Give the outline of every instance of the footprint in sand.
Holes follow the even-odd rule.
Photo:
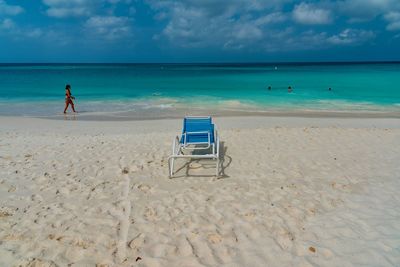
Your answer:
[[[249,221],[254,219],[256,216],[257,215],[255,211],[251,211],[249,212],[248,212],[244,214],[244,218]]]
[[[142,168],[143,170],[143,166],[141,166],[131,165],[129,169],[131,173],[137,172],[141,170]]]
[[[190,256],[194,254],[193,247],[187,238],[188,237],[181,236],[178,241],[178,246],[177,244],[178,249],[178,253],[181,257],[185,257]]]
[[[217,244],[222,242],[222,236],[217,233],[211,233],[213,234],[209,234],[207,237],[208,241],[213,244]]]
[[[144,184],[142,184],[137,187],[137,188],[144,193],[148,193],[151,189],[151,186]]]
[[[37,202],[41,202],[43,201],[43,197],[41,195],[37,194],[33,194],[31,197],[31,200]]]
[[[41,184],[47,181],[48,179],[48,175],[47,177],[45,176],[41,176],[31,179],[36,182],[35,183]]]
[[[8,191],[9,193],[14,192],[16,191],[17,187],[13,185],[9,187]]]
[[[13,209],[9,207],[2,206],[1,208],[0,206],[0,218],[4,217],[8,217],[13,216],[15,212],[14,209]]]
[[[62,222],[58,220],[59,221],[54,221],[51,225],[52,228],[57,228],[61,227],[62,223]]]
[[[148,221],[153,221],[157,220],[157,213],[155,209],[151,207],[146,207],[146,209],[144,215],[145,219]]]
[[[275,240],[278,244],[283,250],[288,250],[292,248],[295,238],[294,234],[286,230],[284,230],[282,234],[282,231],[281,234],[276,237]]]
[[[138,251],[139,251],[141,247],[142,247],[145,242],[145,235],[142,233],[141,233],[138,235],[130,241],[128,246],[132,249]]]
[[[81,260],[83,256],[83,249],[78,247],[69,247],[64,254],[64,257],[68,260],[72,262],[75,262]]]
[[[33,258],[35,259],[24,260],[24,261],[19,263],[17,266],[26,267],[55,267],[59,266],[54,263],[55,262],[39,259],[37,259]]]
[[[77,247],[79,247],[85,249],[89,248],[89,247],[94,244],[93,243],[92,241],[85,240],[79,237],[76,237],[71,240],[71,244]]]
[[[70,192],[70,190],[66,189],[68,188],[63,187],[61,188],[56,191],[56,195],[59,195],[60,194],[64,196],[68,196]]]

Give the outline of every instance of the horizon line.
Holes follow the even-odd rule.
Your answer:
[[[274,61],[215,61],[203,62],[199,61],[187,62],[49,62],[0,62],[0,65],[6,65],[11,64],[16,65],[21,64],[19,65],[26,64],[133,64],[131,65],[138,64],[172,64],[229,64],[325,64],[340,63],[345,64],[345,63],[349,64],[366,63],[400,63],[400,60],[366,60],[364,61],[360,60],[355,61]]]

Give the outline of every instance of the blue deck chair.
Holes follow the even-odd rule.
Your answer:
[[[213,123],[211,117],[185,117],[183,121],[183,129],[182,134],[174,139],[172,150],[172,154],[169,158],[169,174],[171,178],[174,174],[174,163],[175,159],[180,158],[207,159],[205,158],[216,160],[216,176],[219,176],[219,136],[216,127]],[[192,153],[196,150],[196,154]]]

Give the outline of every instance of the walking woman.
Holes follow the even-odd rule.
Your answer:
[[[66,113],[66,109],[67,111],[69,105],[71,105],[73,112],[76,112],[74,106],[74,104],[72,100],[76,98],[72,96],[71,91],[71,86],[68,84],[67,83],[65,90],[66,90],[65,95],[65,106],[64,113]]]

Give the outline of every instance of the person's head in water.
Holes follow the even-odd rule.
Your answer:
[[[290,85],[288,88],[288,92],[292,92],[292,87]]]
[[[271,90],[273,88],[270,86],[268,86],[268,90]]]
[[[332,89],[330,86],[328,90],[331,91]]]

